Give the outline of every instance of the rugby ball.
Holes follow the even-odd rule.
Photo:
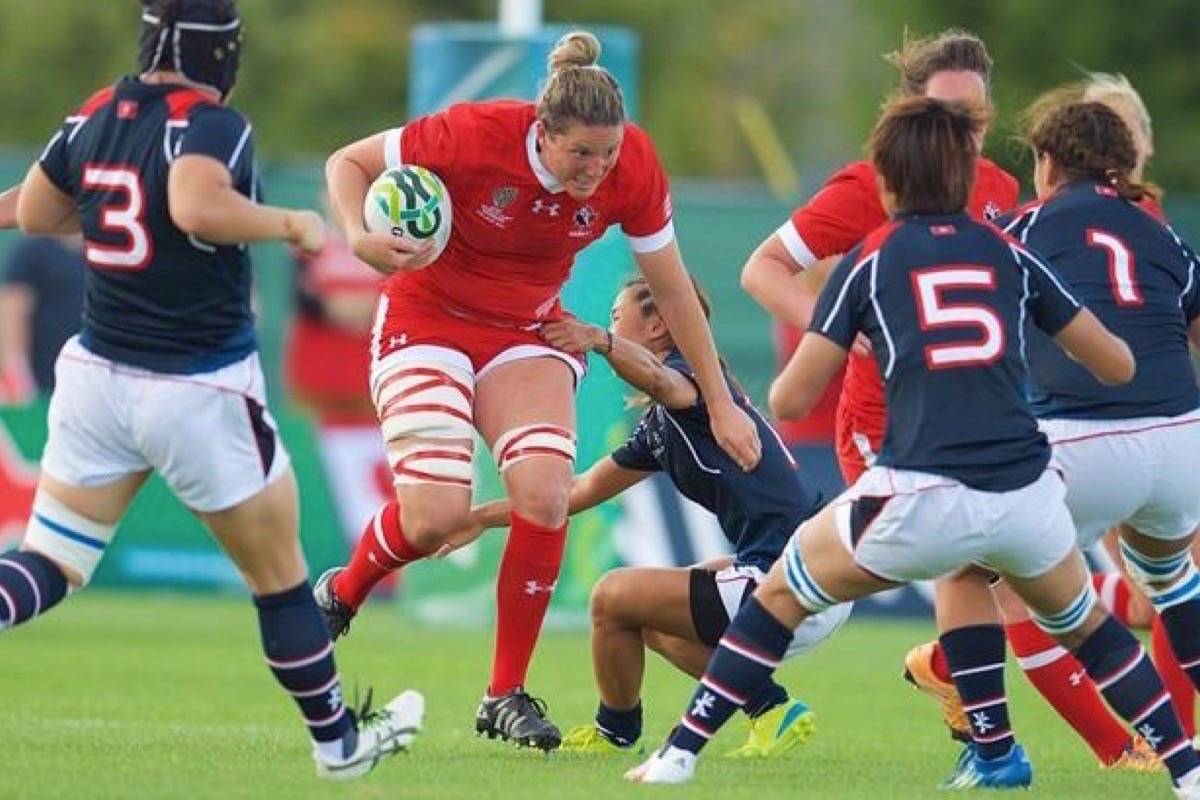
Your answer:
[[[367,230],[373,232],[389,232],[396,236],[420,240],[432,239],[435,244],[435,258],[441,254],[447,243],[451,232],[452,214],[450,196],[442,180],[433,172],[423,167],[414,165],[403,165],[384,171],[370,186],[364,200],[363,216]]]

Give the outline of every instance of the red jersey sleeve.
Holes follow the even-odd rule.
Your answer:
[[[618,220],[635,253],[656,251],[673,241],[672,205],[667,177],[648,134],[630,122],[627,126],[618,165],[622,172],[622,191],[627,199]]]
[[[825,258],[846,253],[856,245],[869,233],[888,220],[877,191],[874,171],[869,163],[860,161],[842,168],[803,206],[797,209],[777,232],[795,262],[803,269]]]
[[[385,138],[385,155],[388,167],[393,168],[402,164],[412,164],[425,167],[442,176],[455,167],[462,167],[462,158],[460,143],[465,137],[462,128],[471,124],[467,114],[461,106],[453,106],[446,110],[412,120],[399,129],[392,130]]]

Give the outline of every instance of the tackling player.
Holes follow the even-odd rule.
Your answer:
[[[714,437],[744,471],[754,468],[761,453],[756,428],[724,383],[706,322],[676,246],[667,180],[647,134],[626,119],[620,86],[597,62],[600,43],[588,32],[574,32],[563,37],[549,56],[549,76],[537,102],[505,100],[460,104],[351,144],[331,156],[327,170],[333,204],[357,257],[390,277],[384,287],[374,338],[371,387],[395,481],[396,499],[376,513],[347,567],[324,575],[316,592],[335,636],[344,633],[355,612],[381,577],[435,551],[468,521],[471,501],[473,433],[476,429],[494,455],[512,503],[511,528],[498,574],[496,643],[491,677],[475,718],[477,731],[547,750],[558,747],[562,736],[524,687],[529,664],[560,569],[566,536],[568,498],[575,452],[574,393],[584,362],[544,344],[537,330],[565,315],[558,297],[577,252],[619,223],[672,334],[692,366],[708,407]],[[447,249],[430,265],[429,249],[392,235],[366,233],[361,209],[369,183],[386,168],[408,163],[424,166],[441,176],[456,207]]]
[[[243,30],[233,0],[155,0],[143,8],[138,73],[96,93],[66,120],[27,175],[19,194],[16,219],[27,234],[82,233],[88,267],[83,331],[65,345],[59,357],[37,494],[21,549],[0,556],[0,629],[27,622],[88,584],[128,505],[154,470],[222,543],[253,593],[266,661],[283,690],[292,695],[311,734],[319,775],[348,779],[369,772],[380,759],[405,747],[420,726],[424,700],[409,691],[360,720],[344,705],[330,637],[310,591],[298,536],[297,490],[288,455],[268,413],[250,303],[251,267],[245,242],[282,240],[311,251],[320,247],[322,227],[316,213],[261,205],[250,122],[226,104],[238,71]]]

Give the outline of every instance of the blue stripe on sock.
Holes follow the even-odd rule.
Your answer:
[[[36,519],[51,530],[65,538],[69,539],[94,549],[103,551],[106,547],[106,543],[101,540],[79,533],[49,519],[40,514],[34,513]]]
[[[1172,589],[1151,598],[1155,607],[1163,607],[1182,600],[1189,599],[1193,596],[1200,594],[1200,573],[1194,575],[1181,586]]]
[[[1170,575],[1177,571],[1182,563],[1190,556],[1189,552],[1185,550],[1175,555],[1160,559],[1151,558],[1141,553],[1123,541],[1120,543],[1122,555],[1131,561],[1144,572],[1153,575]]]

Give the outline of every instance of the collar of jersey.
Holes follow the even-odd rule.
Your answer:
[[[542,162],[538,151],[537,136],[537,129],[538,123],[536,119],[529,127],[526,138],[526,148],[529,166],[543,188],[550,193],[560,193],[565,190],[561,184],[545,166]]]

